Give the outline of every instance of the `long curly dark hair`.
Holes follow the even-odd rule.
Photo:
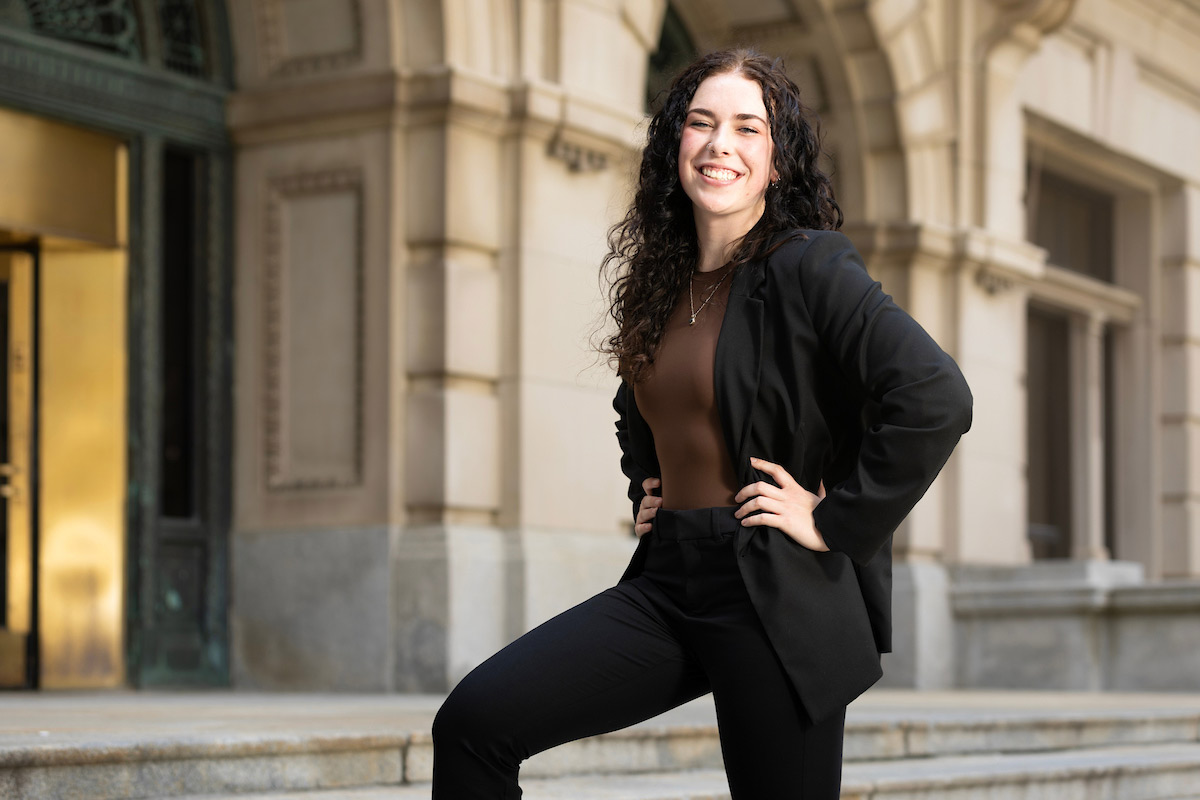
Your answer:
[[[690,199],[679,182],[678,162],[681,134],[691,100],[702,81],[715,74],[736,73],[760,84],[774,146],[774,169],[779,179],[766,192],[764,214],[736,247],[731,261],[735,271],[747,262],[764,257],[788,239],[777,234],[798,229],[840,229],[843,218],[828,177],[816,165],[821,152],[817,118],[801,103],[799,87],[786,76],[782,62],[749,49],[734,49],[706,54],[682,71],[674,81],[660,110],[650,119],[635,197],[624,219],[609,230],[609,251],[602,264],[601,275],[611,275],[609,313],[616,324],[616,332],[604,339],[600,349],[616,367],[618,374],[632,384],[638,381],[650,365],[676,300],[690,279],[700,255]]]

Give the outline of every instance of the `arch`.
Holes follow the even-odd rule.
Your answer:
[[[917,220],[952,222],[953,175],[950,148],[955,121],[950,85],[942,69],[943,55],[938,50],[940,39],[933,34],[936,10],[910,0],[884,0],[869,4],[842,4],[829,0],[798,0],[790,11],[746,20],[744,9],[736,0],[695,0],[671,4],[700,50],[749,43],[786,60],[793,75],[821,115],[827,137],[826,144],[834,155],[841,201],[848,218],[874,223]]]
[[[856,151],[862,195],[861,219],[869,223],[922,221],[949,224],[953,222],[953,165],[949,145],[954,136],[955,118],[949,80],[942,68],[944,53],[937,52],[940,40],[933,32],[938,8],[908,0],[885,0],[838,9],[828,0],[810,0],[809,6],[818,7],[825,16],[831,39],[840,45],[825,59],[831,76],[845,80],[841,91],[834,95],[844,97]],[[828,63],[839,58],[843,61],[840,70]]]

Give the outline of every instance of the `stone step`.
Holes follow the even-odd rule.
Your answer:
[[[184,696],[161,699],[145,696],[0,702],[0,798],[24,800],[125,800],[276,791],[350,790],[359,787],[414,785],[431,779],[433,751],[427,730],[440,698],[398,697],[262,696],[233,694],[222,697]],[[1131,753],[1164,753],[1172,746],[1200,746],[1200,698],[1168,696],[1069,695],[878,692],[855,703],[848,717],[846,744],[847,776],[883,763],[890,779],[923,764],[952,763],[955,758],[1031,758],[1129,748]],[[566,779],[596,773],[617,776],[598,785],[605,787],[655,774],[720,775],[721,759],[711,702],[704,699],[634,728],[569,744],[532,758],[522,770],[526,779]]]
[[[1092,748],[1078,751],[986,756],[956,756],[852,763],[845,765],[842,800],[1012,800],[1200,800],[1200,744]],[[729,794],[722,770],[692,771],[522,779],[525,800],[728,800]],[[429,783],[412,785],[367,787],[347,790],[256,794],[191,796],[183,800],[426,800],[430,796]]]

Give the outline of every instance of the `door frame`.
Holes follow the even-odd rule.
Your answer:
[[[39,461],[40,389],[40,245],[36,239],[27,243],[0,243],[0,252],[23,252],[30,256],[31,263],[30,288],[30,389],[28,475],[27,479],[30,537],[30,628],[25,640],[25,678],[23,687],[3,687],[36,689],[39,685],[38,610],[39,584],[38,532],[40,528],[40,465]],[[7,361],[9,336],[6,330],[3,356]],[[0,593],[0,602],[7,602],[7,574],[4,591]],[[7,573],[7,556],[3,564]],[[8,382],[6,378],[4,386],[7,392]],[[7,537],[2,545],[7,547]]]

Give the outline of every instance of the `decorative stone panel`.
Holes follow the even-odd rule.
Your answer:
[[[263,292],[264,450],[265,484],[270,491],[351,487],[361,484],[363,468],[363,323],[362,180],[360,170],[348,169],[283,176],[270,181]]]
[[[257,5],[263,56],[267,72],[273,76],[287,76],[334,70],[360,62],[363,56],[360,0],[262,0]]]

